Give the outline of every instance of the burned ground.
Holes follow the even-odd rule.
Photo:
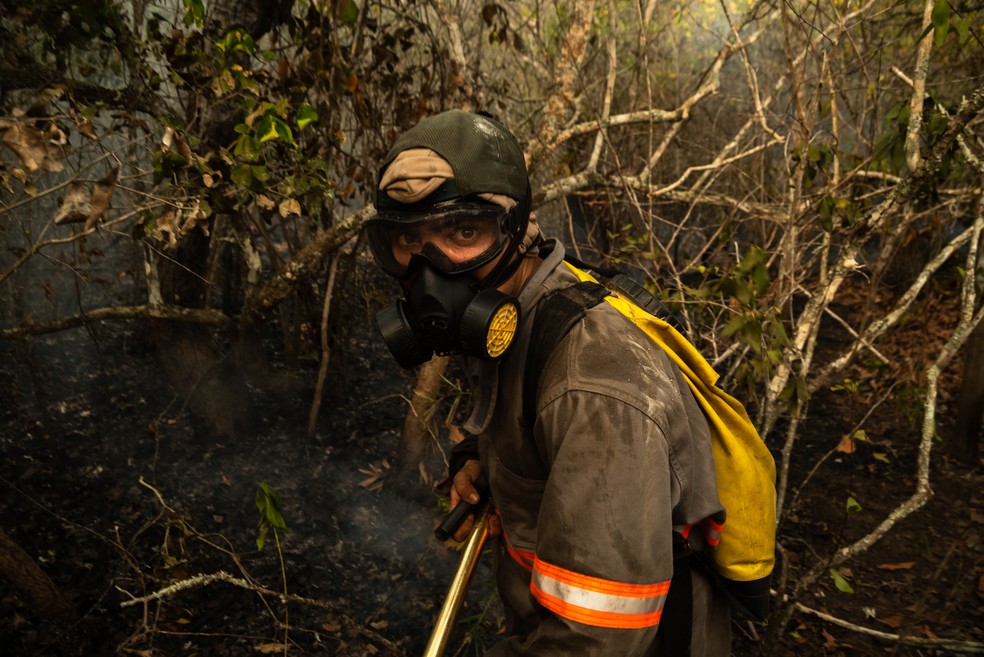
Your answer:
[[[410,377],[397,370],[370,329],[366,313],[356,305],[343,309],[318,436],[308,440],[304,431],[315,375],[313,362],[296,372],[297,389],[276,397],[260,395],[253,430],[234,441],[215,441],[196,432],[131,325],[100,325],[3,347],[0,429],[0,499],[5,531],[43,568],[79,613],[76,623],[40,621],[19,593],[0,581],[0,641],[5,655],[190,655],[213,656],[261,654],[412,655],[421,653],[457,558],[430,536],[441,511],[429,481],[396,486],[386,468],[394,462]],[[918,387],[898,372],[919,369],[933,328],[916,322],[899,330],[887,347],[900,360],[896,370],[854,368],[848,384],[816,394],[795,453],[788,516],[781,528],[783,575],[791,582],[818,559],[867,533],[914,490]],[[830,576],[797,600],[806,607],[867,628],[924,639],[947,638],[981,642],[984,513],[980,471],[944,457],[938,444],[933,454],[933,498],[864,555],[839,571],[854,593],[841,591]],[[940,655],[936,648],[903,646],[845,629],[800,609],[785,632],[778,655]],[[493,640],[498,621],[486,563],[474,584],[465,617],[487,608],[484,624],[471,619],[461,625],[447,654],[467,653],[466,630],[478,630],[479,640]],[[256,548],[258,512],[253,499],[261,481],[280,491],[288,532],[269,536],[262,551]],[[958,368],[950,368],[944,387],[940,432],[944,436]],[[156,599],[153,594],[180,581],[189,587]],[[738,638],[736,654],[752,653],[748,638]],[[442,468],[437,453],[427,471],[436,477]],[[860,427],[869,440],[844,443]],[[823,457],[805,487],[797,487]]]

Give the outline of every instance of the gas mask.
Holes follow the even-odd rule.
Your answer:
[[[493,361],[504,355],[515,337],[520,315],[519,304],[515,299],[495,289],[480,289],[479,282],[467,274],[448,275],[428,264],[420,267],[405,300],[396,301],[377,313],[377,324],[387,346],[400,365],[406,368],[413,368],[429,360],[434,354],[441,355],[461,354]]]
[[[491,262],[505,251],[502,260],[507,260],[513,240],[506,212],[497,206],[479,202],[458,202],[431,208],[417,216],[404,213],[395,219],[383,214],[366,227],[370,248],[383,270],[401,281],[406,296],[377,312],[377,325],[388,348],[402,367],[413,368],[429,360],[434,355],[460,354],[493,361],[502,357],[514,340],[520,317],[519,303],[516,299],[495,289],[497,282],[506,279],[516,268],[508,263],[495,267],[485,280],[478,280],[470,273]]]

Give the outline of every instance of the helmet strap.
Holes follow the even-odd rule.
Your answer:
[[[481,282],[480,286],[484,289],[494,288],[499,286],[513,276],[521,264],[524,254],[519,252],[522,244],[525,239],[531,210],[531,190],[529,186],[523,200],[511,210],[511,216],[508,220],[512,223],[510,240],[502,252],[502,256],[491,271]]]

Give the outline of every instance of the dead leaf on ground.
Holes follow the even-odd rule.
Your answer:
[[[877,618],[877,621],[894,629],[897,629],[901,627],[903,623],[903,618],[899,615],[893,615],[888,617],[882,618]]]
[[[824,638],[824,647],[828,649],[835,649],[839,647],[839,644],[835,638],[826,630],[822,628],[821,632]]]
[[[284,643],[264,643],[266,644],[261,644],[255,647],[256,651],[262,654],[274,654],[283,653],[285,649]]]
[[[907,570],[913,568],[915,562],[899,562],[901,563],[887,564],[881,564],[877,567],[882,570],[887,570],[891,571],[898,570]]]
[[[369,475],[366,479],[362,480],[358,485],[373,492],[378,492],[382,490],[384,483],[384,477],[390,466],[388,462],[384,459],[378,464],[370,464],[365,468],[359,468],[358,471],[363,474]]]
[[[840,442],[836,448],[836,451],[848,454],[853,454],[856,450],[855,440],[851,436],[845,435],[841,438]]]

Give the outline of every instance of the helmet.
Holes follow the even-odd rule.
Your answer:
[[[370,247],[383,270],[400,279],[411,276],[413,268],[393,262],[390,253],[391,238],[401,225],[414,226],[439,217],[448,220],[456,216],[472,219],[481,216],[497,221],[494,248],[451,274],[470,271],[490,261],[503,252],[507,254],[483,282],[483,288],[496,286],[511,276],[517,266],[510,255],[520,249],[530,223],[530,188],[523,151],[515,137],[496,120],[486,115],[458,110],[451,110],[425,119],[398,138],[384,159],[375,198],[376,215],[366,223]]]

